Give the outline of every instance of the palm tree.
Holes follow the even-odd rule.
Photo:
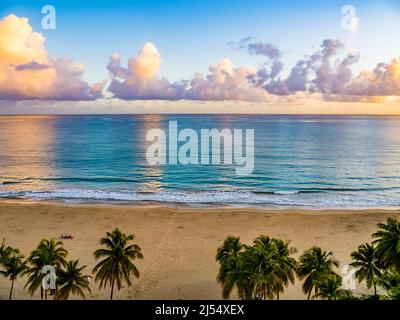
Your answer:
[[[237,258],[232,258],[228,260],[224,263],[220,265],[220,269],[218,277],[218,281],[221,283],[223,290],[223,298],[225,299],[229,298],[231,292],[236,286],[237,290],[239,299],[248,300],[253,298],[253,289],[251,265],[250,261],[252,257],[249,250],[239,253]]]
[[[280,280],[278,276],[274,271],[274,263],[275,249],[273,239],[263,235],[255,239],[253,247],[248,249],[251,259],[249,259],[250,264],[251,280],[254,293],[254,296],[261,299],[273,298],[275,290]]]
[[[228,236],[221,247],[218,248],[217,252],[216,261],[222,263],[233,257],[234,258],[236,258],[246,247],[245,245],[240,242],[240,238],[238,237]]]
[[[64,269],[59,270],[57,276],[57,283],[59,287],[55,296],[55,300],[66,300],[69,298],[70,294],[74,295],[75,294],[85,299],[85,295],[83,291],[84,290],[91,292],[89,285],[91,276],[82,274],[82,271],[87,267],[85,266],[78,267],[79,259],[74,261],[69,261]]]
[[[381,272],[379,266],[379,262],[378,258],[374,244],[364,243],[366,244],[358,246],[358,250],[351,253],[351,257],[355,261],[349,264],[357,269],[355,275],[359,282],[366,281],[367,287],[369,290],[373,285],[374,291],[374,295],[377,296],[377,289],[376,284],[381,275]]]
[[[253,246],[249,247],[241,243],[239,238],[230,236],[225,240],[223,245],[217,251],[217,255],[216,260],[220,263],[220,268],[217,280],[222,286],[224,299],[228,298],[232,290],[236,287],[238,291],[238,295],[240,299],[260,299],[273,298],[275,294],[279,300],[279,295],[289,283],[293,283],[295,278],[295,271],[297,267],[297,261],[289,255],[296,253],[296,249],[289,247],[289,243],[263,235],[254,240]]]
[[[337,300],[352,299],[352,294],[349,290],[341,289],[342,281],[342,277],[338,275],[328,275],[322,279],[317,282],[318,288],[318,292],[313,296],[316,298],[320,298],[330,300]]]
[[[387,295],[384,295],[380,296],[380,299],[388,300],[400,300],[400,273],[395,270],[394,268],[389,268],[391,269],[386,270],[382,273],[380,278],[378,279],[377,284],[387,292]]]
[[[29,267],[27,271],[25,272],[28,276],[28,280],[25,286],[29,286],[28,291],[32,296],[40,286],[41,294],[41,299],[43,299],[43,293],[47,301],[47,290],[43,290],[42,281],[45,275],[42,271],[45,266],[53,266],[56,270],[60,270],[62,266],[66,266],[66,261],[65,259],[68,253],[63,247],[63,243],[54,239],[47,240],[43,239],[39,244],[37,248],[31,253],[28,259]]]
[[[315,246],[310,249],[306,251],[302,255],[299,260],[299,266],[297,270],[297,274],[300,279],[305,279],[302,288],[304,293],[308,295],[307,300],[309,300],[311,296],[312,290],[314,289],[316,295],[318,292],[318,285],[321,280],[328,275],[337,274],[333,271],[334,267],[339,267],[339,262],[333,258],[333,253],[324,251],[320,248]]]
[[[389,292],[392,288],[399,287],[400,287],[400,273],[393,269],[388,269],[383,272],[377,282],[378,285],[386,291]]]
[[[7,278],[10,278],[11,282],[11,285],[9,299],[10,301],[12,298],[13,291],[14,287],[14,283],[18,278],[21,275],[26,271],[27,267],[27,262],[25,261],[23,256],[19,254],[19,250],[10,248],[11,252],[7,257],[2,259],[2,264],[5,270],[0,272],[2,274]]]
[[[376,245],[376,254],[380,260],[380,264],[386,269],[392,266],[400,272],[400,222],[395,219],[389,218],[388,217],[386,225],[382,223],[378,224],[379,230],[372,236],[379,239],[373,240]]]
[[[3,260],[10,256],[10,254],[13,252],[13,248],[6,246],[5,241],[5,239],[3,239],[1,244],[0,247],[0,264],[1,264]]]
[[[137,258],[142,259],[143,257],[140,247],[136,244],[127,245],[131,241],[135,239],[134,235],[130,235],[128,236],[116,228],[112,233],[107,232],[106,236],[99,241],[101,245],[105,246],[105,248],[99,249],[94,252],[94,256],[96,260],[104,258],[93,268],[93,273],[96,273],[95,282],[100,281],[100,287],[106,287],[107,283],[109,283],[111,287],[110,301],[113,299],[114,287],[116,283],[119,291],[122,286],[122,281],[126,282],[130,286],[132,285],[130,278],[132,274],[137,278],[139,278],[139,271],[133,263],[133,260]]]
[[[392,300],[400,300],[400,286],[396,287],[394,287],[389,290],[389,298]]]
[[[235,286],[237,286],[239,298],[246,299],[251,293],[248,285],[249,281],[245,281],[248,274],[246,270],[247,264],[243,256],[245,252],[246,246],[240,242],[238,237],[229,236],[224,242],[222,246],[218,248],[217,253],[216,260],[220,265],[219,274],[218,272],[217,281],[222,284],[223,292],[223,298],[225,299],[229,298],[231,292]]]
[[[255,239],[253,247],[249,248],[250,257],[249,261],[251,265],[250,268],[251,272],[252,284],[255,297],[263,299],[269,298],[273,298],[274,294],[281,284],[281,280],[279,276],[276,272],[277,268],[275,264],[275,259],[278,254],[274,239],[264,235],[262,235]]]
[[[290,283],[294,284],[295,280],[295,273],[298,265],[296,260],[289,255],[291,255],[297,252],[296,248],[289,247],[289,242],[286,242],[280,239],[272,239],[275,246],[275,253],[273,257],[274,273],[278,275],[279,280],[276,285],[274,289],[278,301],[280,292],[283,292],[285,287],[287,287]]]

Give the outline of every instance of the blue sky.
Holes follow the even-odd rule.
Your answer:
[[[42,33],[46,38],[46,47],[51,54],[57,56],[69,56],[85,64],[85,80],[94,81],[106,77],[107,73],[105,66],[111,53],[118,52],[123,61],[135,55],[143,43],[147,41],[154,43],[160,52],[163,59],[160,73],[172,80],[191,77],[195,71],[206,72],[209,66],[227,56],[237,65],[262,63],[264,59],[233,50],[226,44],[230,41],[237,41],[246,36],[252,36],[255,40],[273,43],[283,51],[285,65],[291,66],[305,54],[311,54],[325,38],[340,38],[347,41],[347,32],[341,28],[341,8],[348,3],[354,5],[361,20],[359,32],[353,41],[362,53],[362,63],[366,66],[370,66],[380,61],[387,61],[400,53],[400,37],[398,37],[400,4],[396,1],[293,1],[223,0],[215,1],[203,0],[181,1],[176,0],[156,1],[120,1],[71,1],[54,0],[45,2],[41,1],[3,1],[0,5],[0,13],[2,17],[12,13],[29,18],[34,30]],[[42,15],[40,11],[44,4],[51,4],[57,9],[57,30],[42,30],[41,25]]]
[[[0,44],[0,99],[23,100],[27,99],[69,101],[111,99],[116,98],[125,102],[141,100],[165,100],[170,102],[166,109],[179,100],[200,101],[208,106],[208,110],[219,112],[209,101],[237,101],[267,103],[283,108],[288,105],[299,112],[309,112],[309,105],[329,104],[322,112],[343,113],[344,109],[363,114],[367,103],[376,103],[376,114],[385,108],[386,113],[398,112],[400,100],[400,4],[398,0],[334,0],[330,1],[256,0],[173,0],[155,1],[151,0],[75,1],[71,0],[25,1],[14,0],[0,2],[0,36],[8,39]],[[267,75],[277,61],[266,55],[255,54],[246,46],[245,50],[235,49],[229,42],[237,43],[245,37],[251,37],[251,44],[270,45],[280,50],[279,61],[283,66],[278,76]],[[57,25],[55,30],[44,30],[41,25],[44,16],[40,11],[45,4],[56,8]],[[358,23],[352,32],[342,27],[342,8],[347,5],[354,6]],[[320,56],[304,72],[308,75],[304,78],[299,70],[291,77],[299,60],[307,61],[315,52]],[[45,37],[37,47],[30,43],[37,32]],[[324,51],[334,50],[327,62],[322,58]],[[14,25],[26,31],[19,33],[12,29]],[[325,39],[331,39],[324,47],[320,46]],[[384,102],[391,102],[390,107],[381,107]],[[357,61],[350,62],[352,55],[357,55]],[[354,103],[349,107],[344,108],[344,103]],[[112,70],[106,66],[112,60]],[[18,18],[10,18],[11,13]],[[129,59],[133,65],[127,65]]]

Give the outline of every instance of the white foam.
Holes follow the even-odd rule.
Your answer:
[[[90,201],[117,201],[140,202],[146,201],[166,203],[203,204],[224,204],[233,206],[248,205],[254,205],[268,207],[299,207],[322,208],[367,208],[390,207],[400,207],[400,200],[397,198],[390,198],[364,193],[351,194],[335,193],[313,193],[311,194],[282,192],[273,194],[256,194],[249,191],[210,191],[196,192],[174,191],[162,191],[154,193],[144,193],[126,190],[73,189],[58,189],[60,190],[38,191],[0,192],[0,197],[5,198],[25,198],[39,200],[60,200],[77,202]]]
[[[274,194],[281,195],[292,195],[297,194],[300,192],[298,191],[275,191]]]

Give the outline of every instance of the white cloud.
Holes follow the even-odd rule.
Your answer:
[[[81,79],[84,71],[84,64],[77,63],[68,58],[57,59],[50,56],[44,47],[45,39],[41,34],[33,31],[27,18],[18,17],[11,14],[0,21],[0,99],[64,99],[81,100],[94,99],[101,96],[101,92],[97,85],[97,90],[93,91],[93,88]]]

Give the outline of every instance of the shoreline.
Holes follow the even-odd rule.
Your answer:
[[[104,200],[82,201],[71,201],[60,199],[48,200],[13,198],[0,198],[0,206],[2,203],[21,204],[46,204],[53,205],[78,206],[110,207],[121,208],[164,208],[181,209],[204,210],[222,209],[231,210],[250,210],[273,211],[285,211],[296,210],[321,212],[328,211],[349,211],[353,212],[362,211],[374,211],[378,210],[391,211],[400,211],[400,207],[317,207],[285,206],[269,207],[262,205],[257,206],[252,204],[244,205],[210,203],[204,204],[205,203],[194,204],[179,202],[138,201],[108,201]]]
[[[388,217],[400,218],[400,210],[383,210],[379,209],[359,210],[323,210],[285,209],[287,210],[250,208],[209,208],[173,207],[159,205],[117,206],[98,204],[70,204],[38,201],[34,203],[24,201],[18,203],[0,200],[0,240],[5,238],[8,245],[19,248],[26,257],[43,238],[58,237],[62,234],[72,234],[75,239],[62,241],[69,254],[67,259],[79,259],[81,264],[87,265],[86,273],[90,274],[96,262],[93,257],[93,251],[99,248],[98,240],[108,232],[117,227],[124,232],[136,236],[135,242],[142,247],[144,259],[136,262],[138,268],[141,274],[139,280],[133,279],[133,287],[126,287],[115,293],[115,299],[222,299],[221,289],[216,280],[219,265],[214,261],[217,249],[228,235],[239,236],[243,243],[250,244],[258,236],[263,234],[291,241],[291,245],[298,249],[297,257],[315,244],[325,250],[333,251],[335,256],[341,263],[339,270],[350,261],[350,254],[361,244],[372,240],[371,236],[377,229],[377,223],[385,222]],[[301,290],[301,282],[297,280],[295,284],[288,287],[281,299],[306,299]],[[107,299],[110,290],[98,290],[98,283],[91,282],[92,293],[87,294],[87,299]],[[31,299],[24,287],[26,279],[22,278],[15,282],[15,299]],[[10,282],[6,279],[0,278],[0,299],[6,299]],[[364,285],[358,285],[355,293],[368,293]],[[32,299],[38,299],[40,295],[36,294]]]

